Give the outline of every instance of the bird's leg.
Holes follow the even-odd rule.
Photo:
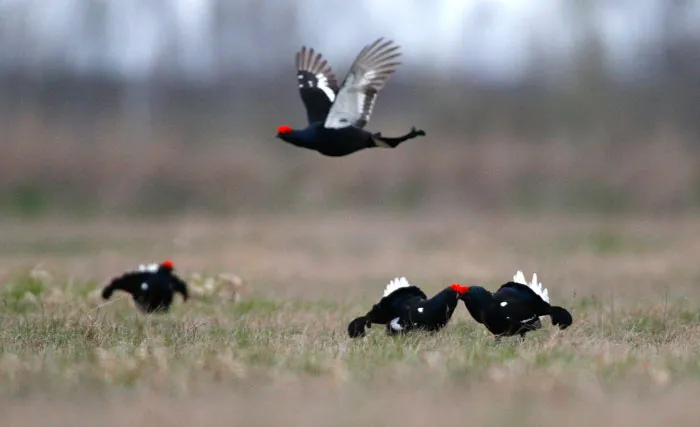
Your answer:
[[[524,332],[520,332],[520,342],[523,343],[525,342],[525,336],[526,332],[522,331]]]
[[[403,142],[407,140],[415,138],[419,136],[425,136],[426,134],[423,130],[412,127],[411,131],[404,135],[397,137],[392,138],[390,137],[383,137],[380,131],[372,135],[372,139],[376,146],[390,148],[394,148]]]

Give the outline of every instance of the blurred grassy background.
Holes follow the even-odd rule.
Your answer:
[[[388,134],[404,133],[412,124],[427,130],[427,138],[412,141],[395,150],[371,150],[338,160],[286,145],[273,137],[279,124],[305,125],[305,113],[296,89],[291,50],[287,51],[288,63],[257,78],[236,72],[236,65],[214,83],[200,84],[159,77],[137,82],[108,76],[84,76],[52,71],[30,73],[9,68],[0,77],[0,210],[4,215],[39,216],[57,213],[73,215],[198,213],[229,214],[271,210],[300,211],[353,208],[412,210],[425,208],[522,212],[604,213],[655,212],[695,212],[700,204],[699,126],[697,45],[660,37],[653,70],[646,70],[645,77],[622,80],[609,73],[606,46],[591,28],[567,66],[539,60],[535,45],[527,77],[517,83],[490,85],[469,76],[429,67],[403,66],[381,94],[368,128]],[[351,59],[324,51],[342,78]],[[293,25],[279,31],[297,40],[300,29]],[[356,40],[358,49],[370,40]],[[398,40],[409,53],[412,46]],[[263,13],[251,8],[250,17]],[[298,7],[287,13],[301,13]]]
[[[112,97],[99,99],[97,110],[89,103],[82,112],[74,112],[78,100],[63,97],[59,107],[44,99],[43,90],[53,93],[63,82],[7,97],[21,107],[3,111],[0,163],[0,208],[5,214],[40,215],[56,212],[71,214],[160,214],[178,212],[230,213],[260,210],[290,210],[358,207],[408,209],[423,208],[567,212],[694,211],[700,203],[700,176],[696,122],[687,122],[672,114],[659,112],[653,96],[635,92],[589,102],[585,85],[572,95],[536,87],[509,91],[473,90],[468,84],[443,86],[417,82],[416,87],[390,85],[381,96],[368,129],[390,134],[405,133],[413,124],[428,131],[428,137],[407,143],[396,150],[369,150],[338,160],[286,145],[274,138],[277,125],[285,123],[304,126],[303,109],[290,75],[275,89],[260,87],[253,89],[261,97],[232,90],[213,93],[190,93],[156,103],[151,121],[136,124],[111,105],[120,103],[121,87],[112,87]],[[34,102],[18,102],[35,97]]]
[[[233,419],[249,425],[425,425],[430,423],[623,426],[698,425],[694,402],[700,376],[698,315],[700,172],[700,60],[697,31],[678,36],[698,8],[688,1],[566,2],[565,18],[538,8],[556,1],[482,2],[466,14],[465,2],[368,2],[264,1],[119,1],[56,0],[46,3],[0,2],[0,325],[0,409],[4,425],[230,425]],[[495,288],[518,269],[538,273],[556,303],[571,309],[576,323],[563,333],[546,324],[523,344],[494,345],[492,337],[460,307],[444,333],[390,339],[376,326],[365,340],[347,339],[346,323],[369,308],[390,278],[403,274],[431,295],[455,281]],[[341,79],[358,49],[384,31],[402,45],[407,60],[380,94],[368,130],[402,134],[415,124],[429,134],[393,150],[370,149],[338,160],[275,140],[277,125],[304,126],[305,112],[297,91],[292,55],[302,43],[319,47]],[[158,318],[138,315],[127,297],[103,304],[98,291],[110,278],[140,263],[172,258],[179,273],[192,283],[193,299]],[[533,40],[525,77],[495,84],[476,61],[496,63],[506,49],[504,68],[515,67],[523,54],[504,29],[512,24]],[[242,278],[240,299],[202,292],[202,282]],[[603,8],[622,24],[607,26],[633,48],[616,53],[601,34]],[[571,56],[548,53],[544,41],[560,37],[576,38]],[[641,9],[657,25],[641,31],[633,20]],[[610,64],[625,61],[641,66],[622,76]],[[560,25],[559,33],[541,32]]]

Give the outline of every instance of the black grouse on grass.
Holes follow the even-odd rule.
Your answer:
[[[518,271],[511,282],[504,283],[496,292],[492,293],[480,286],[469,286],[467,290],[461,297],[471,315],[476,321],[485,325],[487,329],[497,337],[519,335],[523,340],[527,332],[540,329],[542,325],[540,317],[550,316],[553,324],[563,330],[570,326],[573,321],[572,315],[564,308],[550,305],[548,291],[537,280],[537,275],[533,274],[532,282],[528,283],[522,272]]]
[[[113,279],[102,291],[103,299],[109,299],[115,290],[119,290],[127,292],[132,295],[134,301],[139,309],[146,313],[167,312],[171,305],[175,292],[179,292],[185,301],[188,299],[188,293],[187,284],[174,273],[174,266],[172,261],[167,260],[159,265],[155,264],[141,265],[137,271],[128,272],[121,276]]]
[[[320,53],[315,54],[313,49],[307,50],[304,46],[296,55],[297,76],[299,91],[307,112],[308,126],[303,129],[293,129],[289,126],[279,126],[276,136],[293,145],[317,151],[327,156],[344,156],[366,148],[379,147],[394,148],[406,140],[425,135],[425,131],[412,128],[410,132],[402,136],[393,138],[383,136],[379,133],[371,133],[363,129],[369,120],[378,93],[399,64],[396,60],[400,55],[399,47],[391,41],[385,41],[381,38],[364,47],[353,62],[345,79],[340,87],[331,68]]]
[[[348,326],[348,333],[351,338],[361,337],[365,335],[365,329],[370,328],[373,323],[386,325],[386,330],[390,335],[407,332],[416,329],[431,331],[437,331],[443,328],[449,321],[459,301],[461,295],[466,292],[467,287],[454,284],[444,289],[431,298],[427,298],[424,292],[419,288],[410,284],[405,277],[393,279],[386,287],[382,299],[365,315],[354,319]]]

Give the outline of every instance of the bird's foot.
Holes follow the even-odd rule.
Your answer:
[[[426,136],[426,132],[424,130],[420,129],[416,129],[415,126],[413,126],[409,135],[414,138],[418,136]]]
[[[404,141],[415,138],[419,136],[424,136],[427,134],[423,130],[412,127],[411,131],[404,135],[397,137],[383,137],[380,131],[372,134],[372,138],[375,145],[388,148],[395,148]]]

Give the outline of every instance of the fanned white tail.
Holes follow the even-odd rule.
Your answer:
[[[397,277],[391,280],[384,290],[383,297],[387,297],[394,292],[399,289],[411,286],[405,277]]]
[[[522,271],[518,270],[513,277],[513,281],[517,283],[523,284],[527,286],[531,289],[544,300],[544,301],[548,303],[550,302],[548,293],[547,289],[543,287],[541,282],[538,282],[536,273],[533,274],[532,281],[528,283]]]
[[[148,264],[143,264],[139,265],[138,270],[140,272],[150,272],[154,273],[158,271],[159,267],[160,266],[156,263],[152,263]]]

